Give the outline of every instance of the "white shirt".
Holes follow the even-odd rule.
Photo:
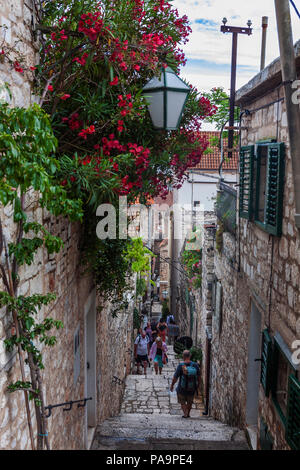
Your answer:
[[[137,346],[137,354],[140,355],[147,355],[148,353],[148,346],[149,340],[148,336],[144,336],[146,337],[144,338],[140,335],[136,338],[135,343]]]

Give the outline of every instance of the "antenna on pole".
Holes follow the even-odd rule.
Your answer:
[[[228,147],[227,151],[228,153],[228,158],[232,157],[234,141],[234,128],[235,106],[236,80],[237,58],[237,52],[238,34],[246,34],[250,36],[252,33],[252,21],[248,19],[247,27],[242,28],[244,27],[227,26],[227,18],[224,17],[222,23],[223,21],[223,26],[221,26],[221,32],[226,33],[232,33],[232,51],[231,74],[231,81],[230,104],[229,120]]]

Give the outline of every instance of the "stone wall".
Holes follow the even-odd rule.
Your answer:
[[[6,52],[11,51],[11,55],[16,61],[18,57],[14,50],[21,54],[25,65],[24,69],[28,69],[38,63],[38,45],[31,31],[31,23],[35,20],[33,0],[23,1],[25,0],[2,0],[0,14],[0,49]],[[15,106],[28,106],[32,101],[32,97],[31,93],[33,73],[27,70],[23,73],[16,72],[13,66],[9,66],[6,62],[0,60],[0,85],[5,82],[9,84],[12,95],[12,104]]]
[[[203,236],[202,259],[202,288],[200,292],[200,298],[198,302],[199,309],[198,318],[198,327],[197,338],[199,345],[202,349],[202,379],[205,391],[207,377],[206,373],[207,371],[207,348],[208,336],[210,335],[212,324],[213,309],[212,300],[212,288],[214,280],[214,228],[216,221],[215,213],[205,212],[204,215]]]
[[[238,273],[236,264],[231,261],[237,256],[234,236],[228,233],[223,233],[223,249],[222,253],[215,252],[215,271],[216,281],[222,282],[222,305],[220,323],[214,316],[212,324],[211,376],[211,394],[210,407],[212,415],[216,418],[224,422],[243,427],[245,423],[245,392],[247,372],[247,343],[249,299],[245,280],[242,273]]]
[[[96,389],[93,398],[95,405],[95,426],[100,421],[119,412],[124,386],[112,385],[113,375],[123,380],[130,370],[132,342],[132,305],[113,319],[107,303],[101,311],[97,311],[98,302],[91,277],[83,272],[81,263],[82,255],[79,250],[81,227],[79,223],[71,224],[66,219],[52,217],[46,210],[39,208],[37,192],[29,191],[25,199],[25,209],[30,220],[43,224],[52,234],[61,237],[65,245],[58,254],[50,255],[43,249],[39,249],[32,265],[21,268],[18,294],[29,295],[36,293],[44,294],[54,291],[57,295],[56,300],[46,308],[42,308],[39,314],[39,320],[49,316],[64,322],[64,328],[56,333],[58,343],[52,348],[42,348],[45,368],[42,374],[44,381],[45,405],[55,404],[86,397],[87,389],[87,351],[90,345],[87,330],[87,310],[92,309],[95,314],[95,377]],[[10,333],[12,325],[11,315],[3,309],[0,312],[0,449],[31,449],[30,445],[23,392],[7,393],[7,385],[21,378],[17,353],[8,354],[5,350],[4,340]],[[87,447],[91,439],[92,428],[88,429],[87,408],[74,406],[68,413],[61,408],[53,409],[51,417],[47,421],[51,449],[83,449]],[[5,37],[11,45],[20,34],[23,42],[17,44],[26,55],[29,65],[34,65],[37,61],[35,44],[31,40],[30,26],[32,13],[22,0],[4,0],[1,4],[0,21],[10,26],[9,35]],[[27,106],[32,102],[30,76],[13,71],[7,63],[0,63],[0,81],[10,82],[13,98],[11,104],[18,106]],[[0,207],[0,214],[4,234],[8,242],[16,238],[16,227],[12,219],[12,207]],[[76,361],[74,341],[78,332],[79,346]],[[26,367],[26,373],[29,380],[29,372]],[[31,408],[33,420],[34,426],[34,414]]]
[[[300,262],[300,237],[294,221],[295,210],[292,165],[289,149],[286,109],[280,75],[280,63],[275,62],[236,94],[239,104],[245,109],[253,110],[249,116],[243,118],[242,145],[252,145],[261,140],[273,138],[285,143],[286,153],[283,211],[283,232],[281,237],[275,237],[263,231],[253,222],[240,218],[238,224],[236,240],[228,233],[223,233],[223,249],[221,254],[215,253],[215,274],[222,284],[223,291],[222,330],[220,336],[213,330],[211,385],[212,389],[211,410],[213,416],[225,422],[243,427],[247,425],[246,413],[247,395],[248,354],[250,346],[249,337],[251,310],[254,305],[261,316],[261,331],[267,327],[272,337],[278,331],[291,353],[293,342],[300,339],[300,299],[299,284]],[[266,398],[261,385],[259,391],[259,406],[257,422],[259,436],[260,417],[264,418],[274,442],[273,449],[289,449],[284,437],[285,430],[271,397]]]

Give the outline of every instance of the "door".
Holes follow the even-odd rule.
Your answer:
[[[260,368],[261,346],[261,314],[253,302],[251,307],[250,322],[249,338],[248,349],[248,363],[247,386],[246,418],[246,422],[248,426],[257,426],[258,416],[259,393],[260,377]]]
[[[97,423],[96,410],[96,402],[97,398],[96,387],[96,314],[95,295],[93,292],[86,303],[85,312],[85,397],[93,399],[86,402],[86,445],[89,449],[89,445],[92,438],[94,429]]]

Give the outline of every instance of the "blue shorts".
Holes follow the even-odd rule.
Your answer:
[[[163,365],[162,356],[158,355],[156,355],[154,359],[154,362],[158,363],[158,366],[161,368],[163,368]]]

